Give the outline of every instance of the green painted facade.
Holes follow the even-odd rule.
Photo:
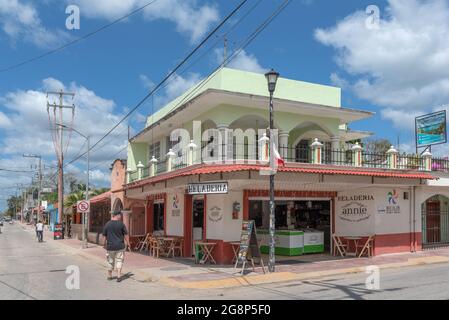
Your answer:
[[[189,90],[147,118],[147,127],[156,122],[175,109],[208,89],[215,89],[238,93],[268,97],[267,83],[264,74],[249,72],[227,68],[222,68],[210,77],[204,80],[197,86]],[[219,125],[223,125],[233,128],[240,128],[245,131],[247,128],[258,129],[266,128],[269,117],[268,110],[257,109],[246,106],[224,104],[217,100],[217,105],[203,113],[195,119],[187,119],[183,127],[189,131],[192,136],[192,120],[202,121],[202,129],[215,128]],[[275,98],[297,102],[301,102],[339,108],[341,99],[341,88],[287,79],[279,78],[275,93]],[[275,126],[280,133],[285,132],[289,134],[288,143],[291,148],[309,130],[317,130],[330,137],[339,134],[341,124],[339,119],[322,116],[313,116],[279,111],[275,111]],[[131,142],[128,151],[128,169],[135,170],[140,160],[146,167],[149,163],[148,144]],[[166,154],[165,141],[166,137],[155,137],[153,142],[160,141],[163,147],[160,154]],[[199,160],[200,153],[194,152],[195,161]],[[292,150],[289,150],[288,157],[293,157]],[[194,142],[199,145],[199,141]]]

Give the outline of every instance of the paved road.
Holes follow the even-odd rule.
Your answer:
[[[355,274],[309,281],[301,281],[216,290],[200,290],[169,288],[156,283],[140,282],[130,278],[120,283],[105,281],[105,268],[94,261],[68,251],[65,247],[53,242],[38,243],[33,232],[24,230],[19,224],[3,226],[0,236],[0,299],[196,299],[318,299],[449,299],[449,264],[442,264],[398,269],[384,270],[380,272],[380,290],[368,290],[365,286],[366,274]],[[68,275],[64,272],[69,265],[80,266],[80,290],[68,290],[65,285]]]

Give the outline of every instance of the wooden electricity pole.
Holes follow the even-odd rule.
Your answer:
[[[64,158],[63,141],[63,128],[60,126],[63,125],[63,109],[72,109],[72,122],[75,105],[69,106],[63,104],[63,100],[64,96],[71,96],[73,100],[75,93],[67,93],[62,90],[58,92],[47,92],[47,99],[49,95],[59,95],[59,106],[55,103],[51,104],[47,101],[47,111],[48,113],[50,108],[54,108],[54,123],[49,124],[58,130],[59,136],[55,135],[54,144],[55,142],[55,148],[58,159],[58,223],[62,223],[62,220],[64,208],[63,199],[64,195],[63,162]],[[59,119],[60,120],[56,121],[56,110],[59,109]]]

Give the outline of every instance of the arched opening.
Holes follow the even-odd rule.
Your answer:
[[[442,195],[434,195],[422,203],[422,242],[424,247],[429,247],[449,244],[449,198]]]
[[[331,143],[330,139],[331,135],[330,131],[326,128],[318,124],[308,121],[306,121],[295,127],[290,133],[290,139],[294,154],[292,156],[295,162],[307,163],[311,163],[311,149],[310,147],[316,137],[321,143],[323,143],[323,163],[330,163],[331,159]]]
[[[111,210],[116,211],[122,211],[123,209],[123,205],[121,199],[117,198],[114,202],[113,209]]]

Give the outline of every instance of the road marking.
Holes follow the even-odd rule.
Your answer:
[[[3,281],[0,280],[0,284],[1,283],[6,286],[30,298],[33,300],[38,300],[38,299],[28,294],[23,291],[12,286]]]

